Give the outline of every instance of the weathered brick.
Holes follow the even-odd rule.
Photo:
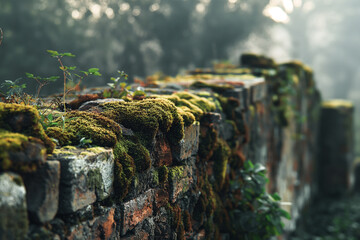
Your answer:
[[[166,205],[169,201],[169,194],[166,190],[162,189],[158,189],[155,193],[155,203],[154,201],[156,209],[158,209]]]
[[[169,169],[170,192],[170,199],[173,203],[176,201],[178,197],[187,192],[190,188],[190,187],[194,182],[193,175],[193,171],[192,167],[188,166],[177,166]]]
[[[188,127],[187,126],[184,130],[184,137],[180,142],[178,145],[173,146],[172,151],[174,158],[178,161],[182,161],[192,156],[197,154],[198,149],[199,145],[199,136],[200,124],[197,122]]]
[[[59,213],[64,214],[70,213],[78,210],[98,200],[102,200],[109,196],[112,190],[114,158],[112,150],[98,147],[90,149],[60,150],[50,157],[50,159],[56,159],[60,161],[61,167],[60,192],[59,203]]]
[[[155,145],[154,150],[152,154],[154,157],[154,158],[153,166],[164,166],[162,165],[170,166],[172,163],[173,157],[169,143],[166,137],[162,132],[158,132],[155,139]]]
[[[150,189],[136,198],[124,203],[122,208],[123,218],[122,228],[121,232],[123,236],[124,235],[128,232],[127,231],[131,230],[138,224],[153,214],[153,212],[154,190]]]
[[[26,195],[27,201],[27,206],[31,219],[37,222],[44,223],[54,218],[55,214],[57,213],[58,207],[59,193],[60,171],[60,163],[57,161],[48,161],[36,170],[38,171],[31,173],[24,175],[24,181],[27,193]]]
[[[69,234],[68,234],[65,239],[72,240],[90,239],[97,240],[109,240],[120,239],[119,233],[116,232],[116,222],[114,219],[115,212],[115,208],[107,208],[102,215],[91,220],[85,221],[70,228]]]
[[[0,239],[12,239],[16,240],[24,239],[28,230],[28,219],[26,205],[26,191],[21,177],[15,174],[11,173],[2,173],[0,176]]]

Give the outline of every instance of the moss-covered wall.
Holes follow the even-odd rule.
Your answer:
[[[240,66],[227,66],[227,68],[199,69],[183,76],[154,79],[144,87],[145,97],[121,100],[106,99],[94,100],[87,106],[79,104],[70,112],[63,114],[54,112],[52,124],[43,129],[39,123],[40,119],[34,108],[0,103],[0,174],[0,178],[7,179],[7,186],[14,185],[17,193],[0,183],[0,209],[11,209],[0,213],[0,239],[6,239],[11,236],[15,239],[89,239],[237,239],[261,237],[277,234],[275,230],[253,232],[252,223],[266,229],[266,220],[256,223],[256,217],[263,213],[253,202],[246,202],[246,180],[244,173],[250,160],[255,167],[255,172],[265,172],[261,165],[266,166],[266,176],[269,180],[266,189],[268,193],[278,192],[283,203],[282,207],[291,214],[292,219],[285,222],[285,230],[291,230],[305,205],[316,192],[314,180],[317,130],[321,97],[316,87],[311,70],[297,61],[279,65],[266,57],[247,54],[242,57]],[[17,216],[21,216],[22,226],[7,228],[9,224],[17,223]],[[23,128],[16,128],[12,121],[28,126]],[[8,196],[13,194],[18,204],[14,205]],[[57,145],[56,150],[48,137],[53,138]]]

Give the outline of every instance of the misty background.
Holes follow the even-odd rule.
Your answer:
[[[7,79],[14,80],[21,77],[23,83],[27,83],[27,91],[35,91],[36,85],[33,80],[26,79],[25,72],[46,77],[61,74],[57,62],[45,51],[49,49],[76,54],[76,58],[66,60],[68,66],[76,65],[79,69],[98,68],[103,75],[95,80],[87,80],[82,84],[88,87],[105,85],[117,70],[122,70],[129,74],[130,79],[137,77],[143,78],[160,71],[167,75],[175,75],[185,69],[211,66],[214,61],[229,61],[237,65],[240,54],[244,52],[252,52],[269,56],[280,62],[298,59],[313,68],[318,85],[324,99],[337,98],[349,99],[360,106],[360,70],[358,66],[360,62],[360,32],[357,27],[360,22],[360,1],[355,0],[164,0],[24,0],[0,0],[0,27],[4,32],[3,41],[0,47],[0,84]],[[44,88],[41,93],[46,94],[61,91],[61,80]],[[356,124],[360,122],[357,116]]]

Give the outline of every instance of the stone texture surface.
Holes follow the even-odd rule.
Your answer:
[[[28,174],[24,175],[24,181],[27,193],[26,195],[27,201],[27,206],[31,219],[37,222],[44,223],[54,218],[55,214],[57,213],[58,207],[59,192],[60,172],[60,165],[59,161],[48,161],[36,170],[38,171]]]
[[[59,151],[50,157],[53,159],[59,159],[61,166],[60,197],[59,213],[64,214],[76,211],[98,200],[102,200],[108,197],[112,191],[114,175],[113,171],[114,165],[114,158],[112,150],[99,147],[95,149],[81,150],[67,150]]]
[[[28,220],[26,204],[26,191],[22,180],[20,176],[12,173],[2,173],[0,176],[0,239],[10,239],[19,240],[24,239],[27,233],[28,229]]]
[[[118,102],[125,101],[122,99],[112,98],[109,98],[105,99],[99,99],[92,101],[90,101],[86,102],[79,107],[80,112],[81,111],[84,111],[89,110],[89,109],[98,107],[101,104],[109,102]]]
[[[94,219],[83,222],[70,228],[69,234],[65,238],[71,240],[94,239],[109,240],[115,240],[120,239],[119,235],[116,231],[116,227],[117,223],[114,219],[115,213],[115,208],[108,208],[103,214],[102,216],[96,217]]]
[[[177,199],[179,197],[188,191],[193,183],[194,183],[193,168],[189,166],[177,166],[170,169],[169,170],[170,193],[170,200],[174,203]]]
[[[151,154],[152,155],[154,160],[153,163],[154,166],[162,166],[164,165],[169,166],[172,164],[173,160],[173,155],[170,146],[169,142],[166,137],[163,133],[159,131],[155,138],[155,145],[154,149]]]
[[[133,229],[136,225],[145,220],[145,219],[153,214],[153,212],[154,190],[150,189],[136,198],[124,203],[123,204],[122,210],[123,216],[122,228],[121,232],[124,236],[129,230]]]
[[[181,140],[179,144],[172,147],[172,152],[175,159],[180,162],[192,156],[197,154],[198,149],[199,145],[199,136],[200,124],[197,122],[184,129],[184,138]]]

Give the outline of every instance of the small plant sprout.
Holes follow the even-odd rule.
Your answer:
[[[47,77],[44,78],[39,76],[34,76],[34,74],[28,73],[26,73],[26,76],[30,79],[34,79],[38,84],[37,92],[35,98],[35,99],[39,99],[38,98],[40,94],[41,88],[52,82],[54,82],[59,78],[60,78],[59,76],[55,76]]]
[[[60,53],[56,51],[52,50],[47,50],[51,57],[53,57],[57,59],[59,63],[59,67],[60,69],[63,73],[63,81],[64,85],[63,94],[63,104],[64,112],[66,112],[66,96],[69,92],[77,89],[80,85],[83,79],[91,75],[97,76],[101,76],[101,75],[98,68],[91,68],[86,71],[77,71],[80,73],[75,73],[76,67],[77,66],[65,66],[63,62],[63,57],[74,57],[76,56],[71,53]]]
[[[127,83],[121,82],[122,79],[126,80],[128,79],[128,75],[123,71],[119,71],[118,69],[118,72],[120,76],[115,78],[116,77],[111,77],[110,80],[114,83],[108,83],[108,86],[111,86],[109,87],[115,90],[120,90],[125,88],[126,84]]]
[[[19,78],[14,81],[9,80],[5,80],[5,81],[1,86],[2,88],[6,88],[8,89],[6,93],[8,97],[10,97],[14,95],[19,96],[20,96],[23,91],[26,87],[26,84],[21,84],[19,83],[21,79],[22,78]]]
[[[112,97],[117,98],[124,98],[131,94],[130,90],[132,86],[128,86],[126,82],[123,81],[126,81],[128,79],[128,75],[123,71],[119,71],[118,69],[119,77],[112,77],[109,79],[113,82],[106,84],[111,88],[103,92],[103,96],[106,98]]]

